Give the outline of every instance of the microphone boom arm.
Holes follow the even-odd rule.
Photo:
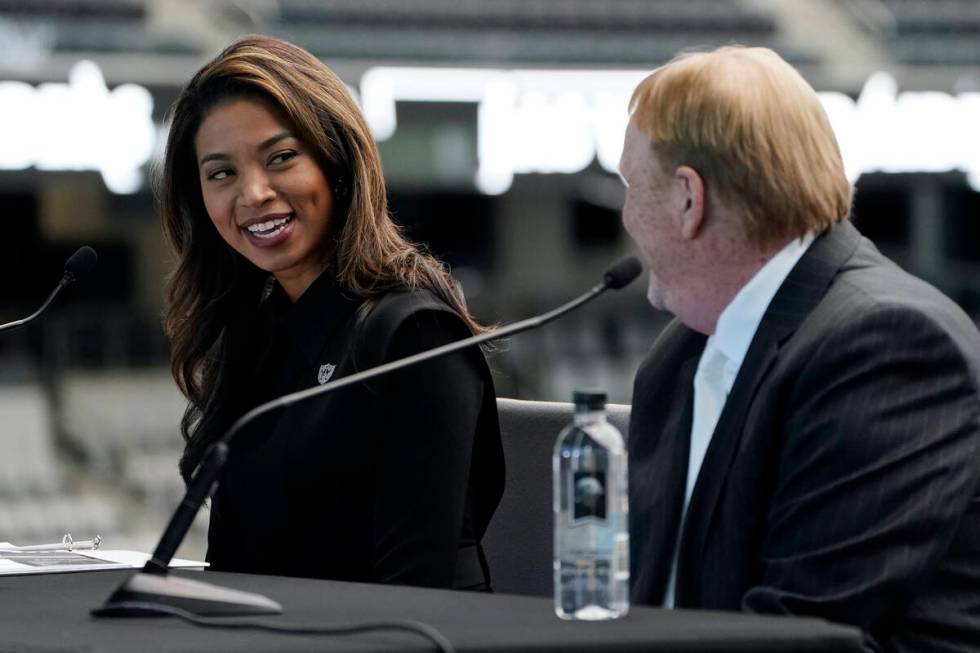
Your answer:
[[[406,367],[488,341],[502,338],[544,325],[590,300],[607,289],[607,284],[598,284],[586,293],[567,303],[547,313],[520,321],[502,328],[489,331],[399,359],[344,377],[320,386],[316,386],[282,396],[255,407],[236,420],[220,440],[227,444],[247,422],[271,410],[289,405],[321,393],[324,393],[363,381]]]
[[[1,325],[0,326],[0,332],[16,329],[29,323],[42,314],[67,285],[72,281],[68,277],[63,277],[41,306],[32,314],[24,318]]]
[[[352,374],[328,383],[288,394],[256,406],[238,418],[208,450],[189,484],[183,499],[171,519],[151,557],[140,572],[131,577],[119,587],[102,607],[91,611],[95,616],[117,616],[152,611],[153,604],[173,605],[197,614],[237,615],[242,614],[281,614],[281,606],[261,595],[229,590],[201,582],[167,576],[169,564],[204,502],[212,493],[228,456],[229,443],[242,428],[258,416],[303,400],[494,339],[502,338],[544,325],[591,300],[608,289],[619,289],[632,281],[642,270],[636,258],[626,258],[607,270],[602,281],[584,294],[549,312],[503,327],[472,336]]]
[[[88,246],[82,246],[65,262],[64,273],[57,285],[41,306],[33,314],[21,319],[0,325],[0,332],[16,329],[31,322],[42,314],[66,286],[88,274],[95,267],[98,257],[94,249]]]
[[[395,360],[333,381],[278,397],[253,408],[237,419],[217,442],[209,448],[202,462],[190,483],[182,503],[173,516],[154,552],[144,568],[146,573],[165,574],[170,562],[187,533],[200,506],[210,494],[228,455],[228,444],[244,426],[258,416],[320,394],[368,380],[381,375],[491,340],[510,336],[545,324],[589,301],[607,289],[608,283],[599,283],[586,293],[547,313],[520,321],[513,324],[446,344],[439,347]]]

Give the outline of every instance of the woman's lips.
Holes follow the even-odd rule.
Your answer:
[[[277,217],[253,223],[241,229],[247,239],[254,245],[258,247],[270,247],[278,245],[287,239],[291,235],[294,225],[294,214],[291,213],[281,217]]]

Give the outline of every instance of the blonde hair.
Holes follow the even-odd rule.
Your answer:
[[[630,102],[631,119],[636,129],[650,138],[666,167],[689,166],[699,173],[708,186],[741,209],[746,236],[760,246],[773,246],[807,233],[825,231],[850,213],[852,188],[845,176],[839,148],[828,119],[812,87],[781,57],[770,49],[727,46],[711,52],[681,54],[643,80],[634,92]]]

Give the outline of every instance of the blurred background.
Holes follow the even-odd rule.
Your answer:
[[[904,267],[938,285],[977,320],[980,310],[980,2],[967,0],[0,0],[0,214],[7,251],[0,259],[0,323],[33,313],[60,278],[64,261],[80,244],[91,244],[100,254],[96,273],[69,289],[40,322],[0,336],[0,540],[24,544],[103,535],[106,547],[150,551],[183,489],[175,468],[182,444],[177,426],[184,406],[168,372],[168,345],[160,328],[161,288],[171,264],[154,210],[150,181],[166,135],[165,114],[189,75],[236,36],[256,32],[284,37],[309,49],[336,70],[357,95],[381,147],[394,217],[408,232],[451,265],[476,316],[486,323],[505,323],[554,307],[594,284],[608,263],[632,249],[618,217],[624,190],[616,173],[629,95],[640,78],[680,50],[738,43],[772,47],[793,63],[822,95],[856,186],[854,217],[859,228]],[[575,386],[604,386],[614,402],[629,403],[634,369],[667,319],[646,304],[642,282],[550,325],[502,344],[492,358],[499,396],[568,401]],[[178,555],[201,559],[207,511]]]

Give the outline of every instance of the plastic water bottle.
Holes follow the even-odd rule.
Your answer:
[[[559,434],[553,458],[554,501],[554,585],[556,614],[563,619],[599,620],[618,618],[629,611],[629,558],[627,460],[623,437],[617,429],[606,420],[606,393],[599,391],[576,391],[574,395],[575,413],[573,422]]]

